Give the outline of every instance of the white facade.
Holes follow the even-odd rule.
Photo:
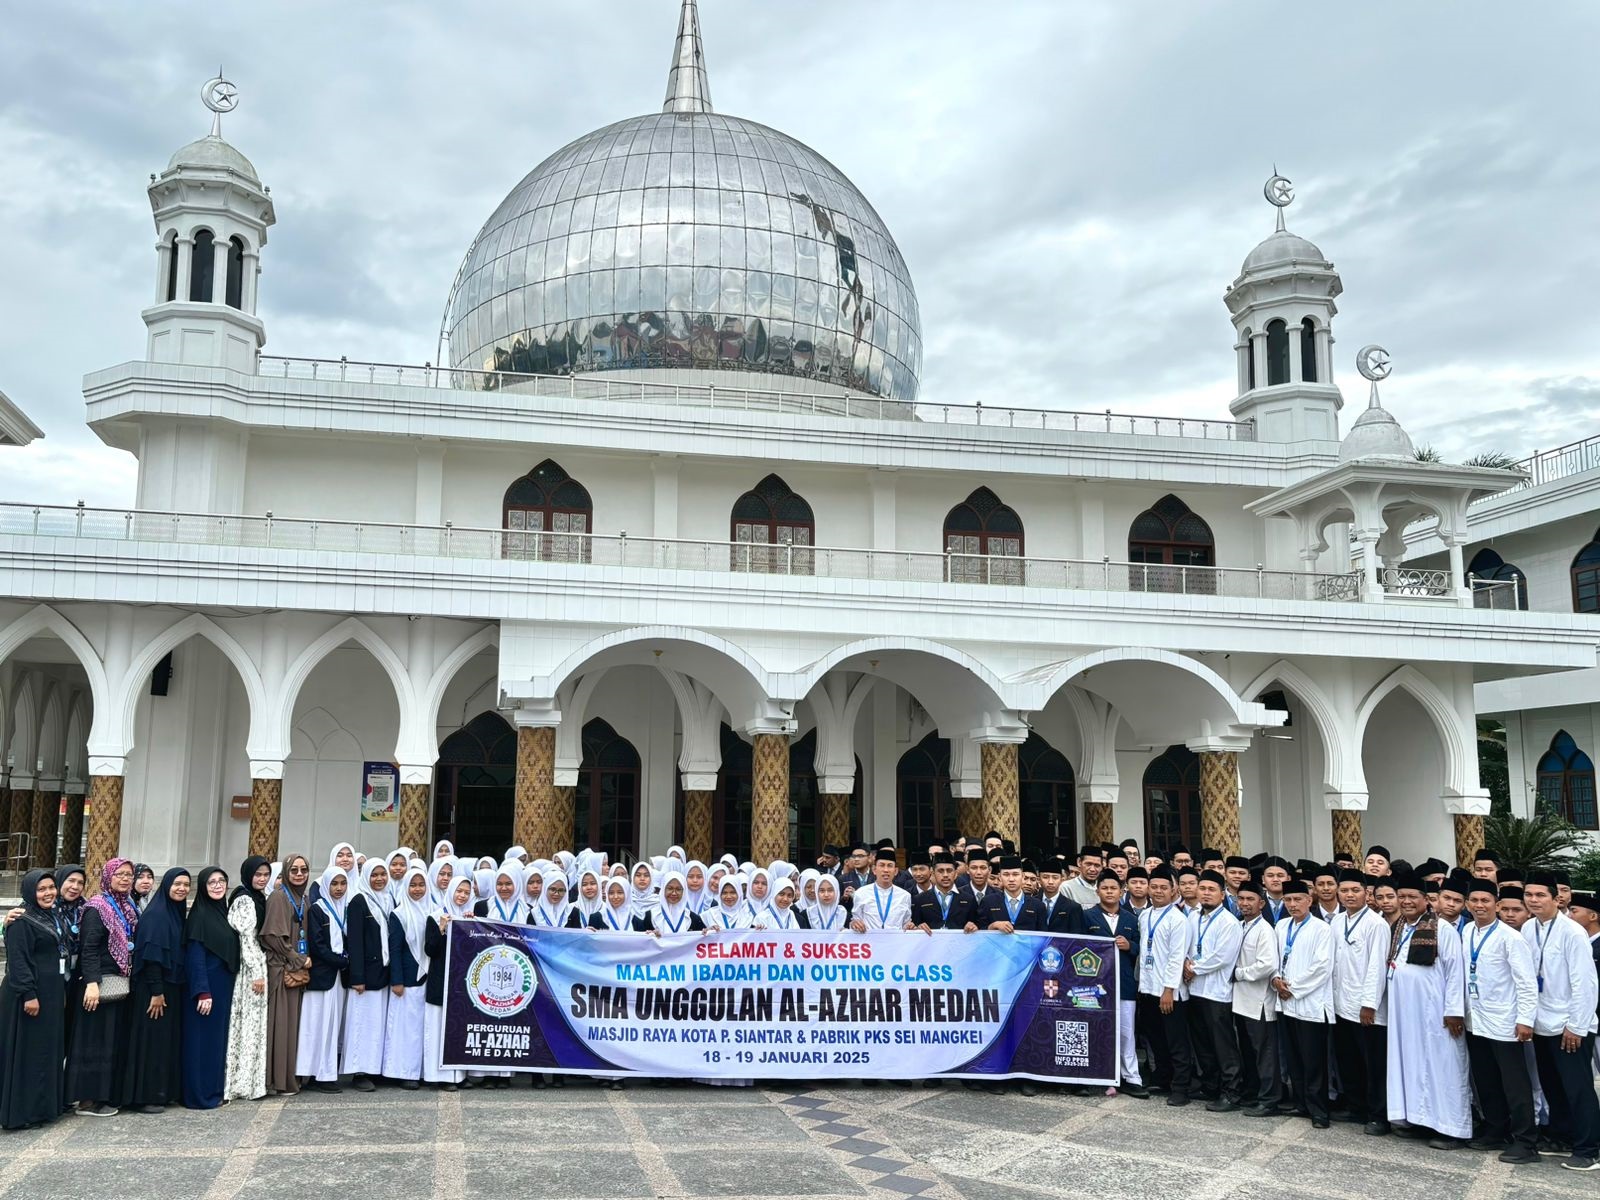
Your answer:
[[[264,357],[256,290],[272,285],[262,249],[276,213],[250,162],[217,137],[192,144],[151,186],[159,253],[147,357],[85,376],[88,425],[140,463],[136,505],[126,512],[0,504],[0,728],[13,798],[42,776],[123,778],[122,852],[153,863],[239,860],[249,831],[231,805],[259,780],[281,780],[283,850],[351,840],[366,852],[394,847],[395,825],[361,820],[362,764],[393,762],[403,783],[433,784],[430,834],[456,833],[460,850],[502,850],[512,827],[505,741],[465,744],[516,727],[556,727],[555,786],[577,788],[580,815],[612,788],[620,811],[592,827],[623,851],[657,849],[679,836],[684,792],[717,792],[717,849],[748,826],[748,783],[730,763],[755,734],[784,734],[813,764],[791,797],[792,851],[820,842],[815,795],[854,793],[852,833],[908,839],[971,824],[984,743],[1024,744],[1020,827],[1027,850],[1083,838],[1087,803],[1110,806],[1115,837],[1201,842],[1193,782],[1160,771],[1193,769],[1193,753],[1238,752],[1241,844],[1296,855],[1331,854],[1330,809],[1362,813],[1365,838],[1447,855],[1454,818],[1488,810],[1474,755],[1474,690],[1594,666],[1600,629],[1569,611],[1481,611],[1461,585],[1419,586],[1351,567],[1350,528],[1389,559],[1386,528],[1423,510],[1443,516],[1514,479],[1502,471],[1399,478],[1394,464],[1340,454],[1332,327],[1339,277],[1315,246],[1280,229],[1252,252],[1227,294],[1240,387],[1230,420],[1063,412],[1043,393],[1002,409],[886,399],[842,385],[723,369],[531,376]],[[508,489],[547,461],[588,494],[581,534],[507,532]],[[793,544],[752,544],[734,508],[774,475],[811,513]],[[191,284],[201,232],[211,233],[211,292]],[[962,524],[1002,506],[994,537]],[[929,734],[938,759],[927,771],[911,762]],[[1040,739],[1070,764],[1039,767]]]

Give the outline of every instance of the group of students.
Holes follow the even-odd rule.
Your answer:
[[[1559,1153],[1570,1170],[1595,1170],[1600,1117],[1593,1076],[1600,995],[1600,918],[1596,898],[1545,872],[1522,876],[1481,853],[1471,872],[1392,860],[1383,847],[1329,864],[1185,851],[1140,857],[1136,843],[1083,847],[1074,858],[1023,859],[997,834],[911,852],[903,868],[892,845],[827,847],[814,866],[687,860],[681,848],[628,866],[591,849],[532,861],[522,847],[468,861],[442,840],[426,861],[404,846],[385,860],[337,844],[315,881],[305,855],[245,859],[235,887],[221,868],[171,869],[141,896],[137,864],[113,858],[88,898],[82,867],[29,872],[5,928],[7,974],[0,992],[0,1127],[23,1128],[64,1114],[158,1113],[174,1102],[198,1108],[312,1088],[372,1090],[380,1077],[407,1087],[509,1086],[510,1076],[442,1068],[445,931],[452,920],[473,917],[537,926],[665,935],[721,930],[1044,932],[1112,938],[1118,955],[1120,1091],[1252,1116],[1298,1113],[1322,1129],[1335,1119],[1359,1122],[1374,1136],[1397,1132],[1443,1150],[1469,1145],[1520,1163]]]

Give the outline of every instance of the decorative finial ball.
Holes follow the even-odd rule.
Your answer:
[[[202,102],[208,110],[219,114],[231,112],[238,106],[238,89],[232,82],[227,80],[219,74],[206,82],[202,87],[201,96]]]
[[[1268,180],[1264,186],[1263,193],[1267,201],[1275,207],[1283,208],[1289,205],[1295,198],[1292,183],[1289,179],[1275,173]]]
[[[1358,351],[1356,357],[1356,366],[1359,374],[1368,381],[1377,382],[1385,379],[1392,373],[1392,365],[1389,353],[1385,348],[1375,344],[1368,344]]]

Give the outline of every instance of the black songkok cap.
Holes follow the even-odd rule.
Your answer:
[[[892,848],[895,846],[892,838],[886,837],[878,840],[875,844],[875,849]]]
[[[1221,851],[1216,849],[1207,847],[1200,850],[1197,856],[1199,861],[1204,862],[1224,859],[1224,856]]]
[[[991,839],[999,841],[1004,841],[1003,835],[998,830],[991,830],[984,834],[983,840],[986,842]]]
[[[1262,867],[1263,870],[1275,867],[1288,871],[1291,871],[1291,866],[1287,859],[1280,856],[1273,855],[1265,857]]]
[[[839,847],[833,844],[826,844],[823,849],[823,855],[837,858],[844,857]]]
[[[1309,886],[1304,880],[1293,879],[1285,883],[1283,890],[1284,895],[1307,895],[1311,892]]]
[[[1571,877],[1569,872],[1563,869],[1556,868],[1552,873],[1558,886],[1571,886]]]
[[[1376,854],[1386,859],[1392,859],[1389,850],[1383,845],[1375,844],[1368,847],[1367,854],[1368,856]]]
[[[1404,859],[1394,859],[1390,861],[1391,872],[1398,875],[1402,875],[1415,873],[1415,869],[1409,861]]]
[[[1126,878],[1130,880],[1137,878],[1149,880],[1150,874],[1143,866],[1133,865],[1129,867]]]
[[[1023,857],[1020,861],[1021,869],[1026,873],[1032,873],[1037,874],[1038,870],[1037,866],[1033,860],[1029,858]]]
[[[851,844],[850,849],[852,854],[858,851],[863,852],[867,851],[868,847],[864,841],[856,841]]]
[[[1438,889],[1442,892],[1447,891],[1464,897],[1471,893],[1470,883],[1473,882],[1470,876],[1451,874]]]
[[[1497,877],[1500,883],[1516,882],[1520,883],[1524,881],[1524,872],[1519,868],[1507,865],[1498,869]]]
[[[1420,892],[1424,891],[1424,883],[1420,876],[1414,871],[1396,872],[1392,877],[1392,883],[1396,891],[1403,890],[1414,890]]]
[[[1174,869],[1175,878],[1179,880],[1186,876],[1192,876],[1198,879],[1200,874],[1199,870],[1193,866],[1182,866]]]
[[[1554,872],[1548,871],[1529,871],[1524,881],[1524,886],[1543,886],[1553,894],[1556,890],[1557,884]]]
[[[1258,852],[1247,860],[1246,864],[1252,871],[1259,871],[1264,869],[1269,862],[1269,856],[1264,852]]]
[[[1600,914],[1600,899],[1593,893],[1579,892],[1575,891],[1572,896],[1568,907],[1583,908]]]
[[[929,854],[925,851],[911,851],[908,855],[908,866],[932,866],[932,860]]]
[[[1045,873],[1065,874],[1068,866],[1067,861],[1059,855],[1046,859],[1041,865],[1040,870]]]
[[[1367,884],[1367,877],[1363,871],[1352,868],[1346,868],[1339,871],[1337,879],[1339,883],[1352,882]]]
[[[1225,869],[1249,869],[1249,860],[1243,856],[1235,855],[1227,857],[1225,861]]]
[[[1175,877],[1171,868],[1165,864],[1161,864],[1148,872],[1149,879],[1153,881],[1163,879],[1170,883],[1175,881]]]
[[[1430,875],[1447,874],[1448,866],[1441,860],[1431,856],[1417,868],[1418,873],[1425,877]]]
[[[1022,860],[1018,857],[1014,855],[1005,855],[999,858],[998,866],[1000,870],[1021,870],[1023,866]]]
[[[1496,856],[1486,848],[1482,848],[1474,856],[1474,863],[1487,861],[1498,866],[1498,860]]]
[[[1482,893],[1498,897],[1498,889],[1492,881],[1480,879],[1472,879],[1467,885],[1466,892],[1468,896],[1478,893]]]
[[[1171,856],[1175,856],[1179,854],[1190,854],[1188,847],[1180,842],[1172,848]]]
[[[1324,877],[1338,878],[1339,870],[1333,863],[1315,865],[1310,871],[1305,873],[1307,877],[1313,880]]]
[[[1103,853],[1102,847],[1098,845],[1085,845],[1080,848],[1077,856],[1080,860],[1086,857],[1102,857]]]
[[[894,850],[887,847],[881,847],[876,850],[874,857],[874,861],[887,861],[893,863],[897,862],[897,857]]]
[[[980,844],[969,849],[966,856],[968,862],[982,861],[987,862],[988,858],[987,852]]]
[[[1424,878],[1421,882],[1421,889],[1425,895],[1436,897],[1440,894],[1441,890],[1440,882]]]
[[[1523,888],[1515,885],[1502,886],[1499,891],[1499,899],[1504,900],[1509,900],[1524,901],[1525,897]]]
[[[1238,890],[1240,894],[1250,893],[1260,898],[1264,901],[1266,896],[1265,891],[1261,884],[1253,880],[1241,884]]]
[[[955,865],[956,861],[955,857],[946,851],[932,856],[932,863],[934,866],[949,865]]]
[[[1214,882],[1220,887],[1226,888],[1226,881],[1224,877],[1221,873],[1214,870],[1204,870],[1199,876],[1200,882]]]

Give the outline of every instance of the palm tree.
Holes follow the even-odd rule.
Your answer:
[[[1501,864],[1519,867],[1525,871],[1562,869],[1569,866],[1576,851],[1587,844],[1587,838],[1567,822],[1556,816],[1538,815],[1530,819],[1516,817],[1507,813],[1498,813],[1486,818],[1484,830],[1485,846]]]
[[[1516,467],[1520,461],[1509,454],[1501,451],[1488,451],[1475,454],[1465,460],[1462,464],[1466,466],[1497,469],[1510,469]]]
[[[1480,782],[1491,792],[1491,814],[1510,814],[1510,787],[1505,726],[1491,719],[1480,717],[1477,721],[1477,747]]]
[[[1443,461],[1439,451],[1431,445],[1424,445],[1415,449],[1415,459],[1420,462],[1439,463]]]

